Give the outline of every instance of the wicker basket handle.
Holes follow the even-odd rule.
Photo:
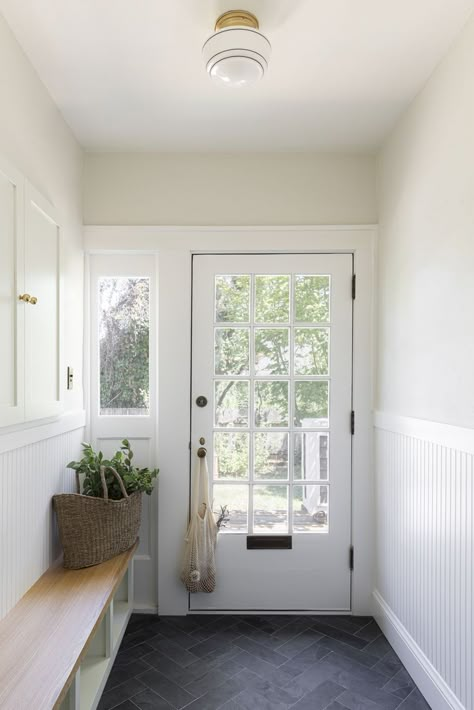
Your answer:
[[[107,469],[111,471],[115,477],[121,489],[124,499],[129,497],[123,483],[122,479],[118,473],[113,467],[109,466],[100,466],[100,474],[103,490],[103,494],[104,500],[108,500],[108,492],[105,477],[105,472]]]

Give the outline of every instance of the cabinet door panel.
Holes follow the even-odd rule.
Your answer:
[[[61,411],[61,393],[60,378],[61,356],[60,318],[60,229],[51,206],[28,185],[26,204],[25,227],[25,287],[28,293],[37,299],[36,304],[29,303],[25,309],[26,325],[26,371],[25,375],[26,389],[26,419],[30,420],[55,415]]]
[[[23,285],[24,194],[23,177],[12,168],[0,163],[0,331],[2,335],[0,339],[0,426],[7,426],[23,421],[24,415],[24,387],[23,370],[24,348],[24,319],[25,303],[19,300],[19,295],[23,293]]]

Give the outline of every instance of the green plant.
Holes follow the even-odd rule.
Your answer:
[[[158,475],[158,469],[139,468],[132,465],[132,460],[134,455],[130,447],[129,441],[125,439],[119,451],[117,451],[111,459],[105,459],[101,451],[95,452],[90,444],[82,443],[83,455],[82,460],[69,462],[68,467],[84,475],[82,494],[94,497],[103,497],[103,492],[100,471],[101,467],[105,467],[105,477],[109,499],[116,500],[123,498],[119,483],[108,467],[114,468],[122,479],[126,490],[128,494],[138,491],[151,495],[153,488],[153,481]]]

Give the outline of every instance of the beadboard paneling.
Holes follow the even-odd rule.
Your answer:
[[[432,707],[474,708],[473,604],[474,470],[474,456],[472,449],[474,431],[460,429],[458,437],[453,437],[453,428],[435,424],[380,414],[376,419],[377,572],[376,595],[393,616],[402,632],[408,634],[411,644],[427,662],[428,671],[446,702]],[[456,440],[462,448],[456,448],[452,445]],[[452,693],[446,692],[444,683]]]
[[[51,498],[55,493],[72,491],[74,487],[74,472],[65,468],[68,462],[79,457],[84,431],[83,427],[0,454],[0,619],[10,610],[33,583],[39,578],[60,552],[52,509]]]

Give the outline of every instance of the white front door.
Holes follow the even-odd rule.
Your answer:
[[[351,254],[270,254],[262,255],[194,255],[193,262],[192,435],[192,473],[201,437],[205,440],[214,512],[226,506],[231,517],[217,539],[217,585],[214,593],[190,595],[190,610],[335,610],[350,611],[352,345],[352,286],[353,260]]]

